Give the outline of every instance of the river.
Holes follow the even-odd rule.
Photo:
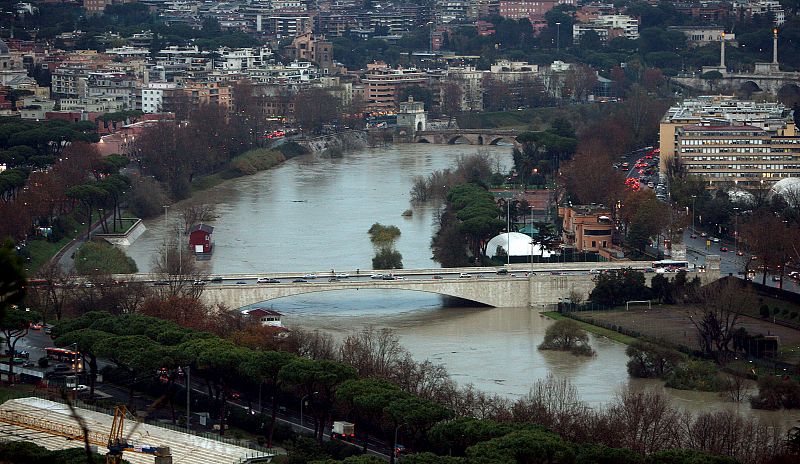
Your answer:
[[[476,153],[476,147],[416,144],[366,149],[334,159],[308,156],[293,159],[274,169],[231,181],[198,194],[186,202],[215,204],[218,217],[213,224],[214,253],[210,263],[212,273],[249,273],[369,269],[374,252],[367,231],[374,222],[397,225],[402,233],[397,245],[406,268],[437,267],[429,249],[437,206],[416,206],[410,219],[401,214],[411,207],[408,194],[414,177],[452,166],[459,156]],[[624,346],[604,338],[591,338],[598,356],[582,358],[559,352],[542,352],[536,349],[551,321],[529,308],[477,308],[448,306],[439,296],[414,292],[362,291],[310,294],[273,301],[268,305],[285,314],[285,324],[326,331],[338,339],[366,326],[391,327],[418,361],[426,359],[446,365],[453,379],[463,385],[471,383],[481,390],[516,398],[527,393],[532,383],[550,373],[569,378],[586,402],[594,406],[606,405],[620,389],[631,386],[661,388],[661,382],[628,379]],[[171,218],[146,221],[147,231],[127,250],[142,271],[150,270],[153,253],[163,243],[168,223],[178,219],[174,212]],[[666,389],[676,404],[693,411],[738,407],[710,393],[685,392]],[[750,411],[748,405],[739,405],[742,411],[787,424],[800,418],[800,413]],[[512,164],[509,147],[486,147],[504,170]],[[178,211],[183,204],[176,204],[169,210]]]

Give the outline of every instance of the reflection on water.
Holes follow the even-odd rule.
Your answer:
[[[406,268],[439,267],[431,258],[430,243],[434,228],[433,219],[436,205],[414,206],[412,218],[403,217],[402,213],[410,207],[409,194],[414,176],[426,176],[433,171],[452,167],[459,156],[477,153],[477,147],[421,144],[407,144],[364,150],[336,159],[307,156],[293,159],[274,169],[231,181],[198,194],[194,198],[170,208],[173,223],[179,209],[186,203],[216,204],[218,218],[213,224],[214,255],[209,263],[213,273],[246,273],[323,270],[333,268],[350,270],[370,268],[374,252],[367,233],[374,222],[397,225],[402,233],[395,247],[403,256],[403,262]],[[165,227],[163,217],[145,222],[148,229],[127,251],[135,260],[143,273],[151,268],[152,254],[164,241]],[[504,170],[512,163],[509,147],[481,147],[495,156]]]
[[[273,170],[235,180],[197,195],[191,202],[216,204],[219,217],[214,223],[212,273],[242,273],[369,268],[374,253],[366,233],[373,222],[398,225],[402,233],[397,245],[407,268],[434,267],[429,246],[433,230],[434,206],[415,207],[413,218],[400,217],[409,206],[408,194],[414,177],[452,166],[458,156],[475,153],[475,146],[405,145],[365,150],[336,159],[319,159],[312,156],[294,159]],[[425,293],[360,290],[347,292],[310,294],[271,302],[271,306],[284,313],[287,324],[325,331],[340,339],[364,326],[391,327],[417,360],[427,359],[446,365],[453,378],[462,385],[470,383],[485,391],[516,397],[526,394],[533,382],[551,373],[569,378],[585,400],[595,407],[609,402],[618,390],[629,386],[663,388],[658,381],[628,380],[624,346],[606,339],[591,337],[597,356],[582,358],[559,352],[541,352],[536,349],[551,321],[527,308],[489,308],[443,307],[441,298]],[[163,217],[147,221],[148,230],[128,251],[143,272],[151,268],[152,254],[163,242],[166,228]],[[737,406],[721,401],[716,394],[668,390],[675,403],[692,411]],[[757,412],[763,418],[785,422],[799,414]],[[510,162],[510,149],[486,146],[507,166]],[[749,412],[747,404],[739,406]],[[179,204],[169,210],[179,210]]]
[[[655,388],[665,391],[680,408],[695,412],[727,408],[754,415],[766,421],[794,426],[800,418],[800,412],[775,412],[751,410],[748,403],[737,404],[725,401],[715,393],[693,392],[667,389],[657,380],[629,379],[626,368],[625,346],[605,338],[591,336],[591,344],[598,354],[592,358],[577,357],[567,353],[537,350],[546,329],[553,321],[528,308],[493,308],[443,307],[438,297],[423,293],[396,291],[362,290],[343,292],[310,294],[273,301],[268,305],[285,314],[286,324],[324,331],[340,339],[357,330],[370,326],[392,328],[417,361],[426,359],[446,365],[452,378],[462,385],[471,384],[482,390],[514,398],[525,395],[535,381],[546,377],[548,373],[567,378],[576,386],[582,399],[594,407],[605,405],[623,388]]]

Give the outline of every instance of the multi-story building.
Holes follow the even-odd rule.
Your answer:
[[[383,62],[367,64],[367,72],[362,81],[365,87],[365,105],[367,111],[376,112],[394,112],[397,107],[401,92],[405,88],[412,86],[426,86],[428,80],[425,73],[414,68],[400,68],[394,69],[389,67]]]
[[[492,79],[508,83],[523,80],[530,80],[537,76],[539,70],[538,65],[525,62],[517,62],[503,59],[498,61],[490,66],[489,74]]]
[[[141,88],[141,100],[140,104],[141,110],[145,113],[159,113],[163,111],[168,111],[171,107],[172,100],[179,89],[177,83],[165,82],[152,82]]]
[[[267,48],[243,48],[235,49],[221,48],[218,52],[218,57],[214,59],[214,67],[218,70],[230,72],[245,72],[251,69],[260,68],[272,57],[272,52]]]
[[[693,46],[704,46],[712,43],[717,44],[723,40],[730,42],[735,41],[735,34],[731,33],[726,33],[722,26],[717,26],[710,25],[706,26],[670,26],[669,29],[681,32],[686,36],[688,45]]]
[[[740,17],[752,18],[759,15],[772,15],[774,25],[782,25],[785,21],[785,13],[782,6],[778,0],[737,0],[733,2],[733,10],[737,18]]]
[[[470,7],[470,0],[436,0],[435,12],[437,23],[463,22],[467,20]]]
[[[262,31],[279,39],[281,38],[294,37],[312,31],[314,22],[313,14],[307,11],[299,10],[280,10],[272,12],[268,17],[262,17]]]
[[[202,105],[217,104],[225,107],[229,107],[231,103],[231,89],[227,83],[219,82],[197,81],[185,82],[184,90],[189,98],[189,103],[194,106]]]
[[[137,109],[137,80],[132,76],[122,73],[100,72],[89,73],[86,82],[86,96],[100,98],[113,99],[121,102],[123,109]]]
[[[459,86],[461,93],[461,111],[479,111],[483,110],[483,89],[484,71],[478,70],[473,67],[449,67],[445,72],[442,82],[452,82]]]
[[[676,11],[680,13],[705,22],[724,23],[728,17],[730,12],[730,3],[721,1],[704,1],[698,2],[686,1],[684,2],[676,2],[672,4]]]
[[[586,23],[577,23],[573,25],[573,39],[576,43],[579,42],[582,35],[589,31],[595,31],[601,40],[605,42],[617,37],[622,37],[633,40],[638,39],[639,33],[638,20],[626,15],[599,15],[596,20]]]
[[[700,97],[686,100],[670,108],[660,123],[660,144],[662,169],[674,158],[678,159],[688,172],[700,176],[711,186],[730,186],[751,187],[774,182],[782,178],[800,176],[800,139],[797,135],[792,111],[778,103],[746,101],[728,97]]]
[[[64,97],[80,97],[86,95],[86,81],[90,72],[93,70],[90,67],[83,64],[72,64],[70,65],[62,65],[56,68],[52,74],[51,79],[51,91],[55,96]]]
[[[468,19],[473,21],[498,15],[499,13],[500,0],[471,0],[468,9],[467,15]]]
[[[295,37],[290,45],[284,48],[285,53],[288,58],[297,61],[312,61],[326,74],[331,72],[334,68],[332,43],[321,36],[316,36],[309,32]]]
[[[602,205],[582,205],[576,206],[559,207],[559,214],[563,219],[563,234],[562,238],[564,245],[573,247],[575,251],[584,252],[598,252],[612,246],[612,237],[615,227],[611,217],[610,209]]]
[[[499,5],[499,15],[507,19],[539,19],[543,18],[545,14],[560,3],[555,0],[550,1],[530,0],[500,0]]]

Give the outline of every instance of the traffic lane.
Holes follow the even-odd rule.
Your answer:
[[[731,275],[744,278],[743,271],[751,259],[751,255],[745,253],[741,256],[736,255],[736,244],[722,240],[717,243],[712,241],[713,237],[702,237],[696,233],[696,238],[692,238],[687,230],[684,234],[684,242],[687,246],[687,252],[698,258],[695,262],[705,265],[705,256],[709,254],[715,254],[720,256],[720,271],[722,276]],[[790,291],[800,293],[800,283],[784,275],[782,289]],[[781,288],[781,282],[772,279],[780,275],[767,273],[765,285],[775,288]],[[764,281],[763,272],[757,272],[754,281],[760,283]],[[728,247],[727,253],[720,250],[724,247]],[[757,260],[754,264],[758,267]],[[753,268],[752,264],[749,269]]]

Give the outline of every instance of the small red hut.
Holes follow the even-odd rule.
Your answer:
[[[191,249],[197,254],[204,253],[204,254],[211,253],[213,245],[211,241],[211,236],[213,232],[213,227],[205,224],[199,224],[191,227],[189,234],[189,244]]]

